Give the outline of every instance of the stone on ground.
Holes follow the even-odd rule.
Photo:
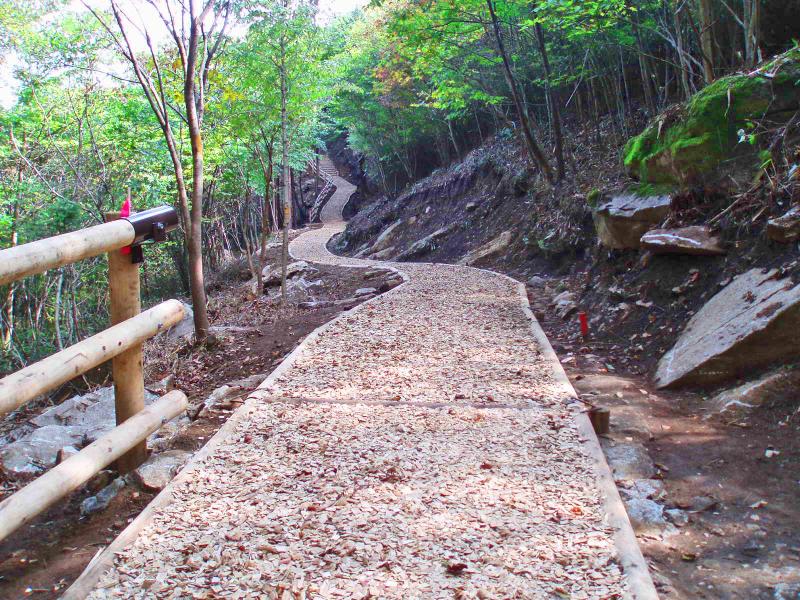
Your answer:
[[[377,294],[378,289],[374,287],[366,287],[364,288],[360,288],[356,290],[354,296],[359,297],[369,296]]]
[[[683,228],[667,229],[655,229],[647,232],[641,238],[641,247],[657,254],[717,255],[721,255],[726,252],[720,245],[719,238],[711,233],[707,226],[692,226]]]
[[[738,276],[727,286],[713,297],[690,321],[674,346],[659,362],[654,382],[661,388],[685,385],[711,385],[743,375],[781,360],[800,355],[800,346],[797,342],[797,333],[800,329],[800,286],[793,283],[790,278],[781,278],[777,270],[752,269]]]
[[[617,249],[632,249],[639,248],[643,234],[662,223],[669,213],[671,208],[671,197],[667,195],[651,196],[642,196],[631,193],[626,193],[615,197],[597,207],[594,212],[594,223],[600,243],[608,248]]]
[[[616,481],[630,481],[651,479],[656,473],[655,466],[646,449],[641,443],[614,443],[604,445],[605,456]]]
[[[791,243],[800,240],[800,206],[795,206],[783,215],[779,217],[769,220],[767,224],[767,236],[772,240],[783,243]]]
[[[575,295],[569,291],[564,291],[553,298],[551,305],[556,313],[560,318],[565,319],[577,309],[577,305]]]
[[[107,386],[85,394],[67,399],[62,403],[47,410],[31,420],[31,423],[39,427],[50,425],[55,426],[67,426],[80,428],[87,443],[93,442],[116,426],[114,386]],[[159,399],[157,395],[146,389],[144,394],[146,406]]]
[[[134,470],[134,477],[136,481],[143,489],[156,492],[162,490],[174,477],[191,455],[190,452],[179,450],[171,450],[150,456],[146,462]]]
[[[459,265],[471,266],[478,262],[490,256],[495,255],[507,249],[511,242],[512,238],[512,231],[505,231],[494,239],[480,247],[468,253],[458,261]]]
[[[118,477],[94,496],[87,497],[81,504],[80,510],[82,516],[86,516],[104,510],[125,486],[125,481],[123,477]]]
[[[291,279],[306,275],[311,275],[319,271],[310,265],[305,261],[295,261],[287,264],[287,279]],[[262,271],[262,282],[265,288],[279,286],[282,278],[282,267],[279,265],[274,267],[266,266]]]

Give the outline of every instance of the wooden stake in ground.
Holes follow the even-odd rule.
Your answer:
[[[112,359],[112,370],[114,382],[116,423],[119,425],[132,416],[144,409],[144,390],[142,344],[139,344]],[[121,250],[115,250],[108,253],[111,323],[114,325],[141,313],[139,265],[132,262],[132,254],[123,254]],[[136,468],[147,459],[146,441],[141,441],[117,461],[117,467],[120,473],[126,473]],[[107,221],[119,219],[119,213],[109,213],[106,217]]]

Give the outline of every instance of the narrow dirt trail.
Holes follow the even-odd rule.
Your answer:
[[[290,361],[255,392],[210,450],[174,480],[168,502],[156,509],[132,546],[117,554],[115,566],[102,577],[90,597],[239,598],[543,598],[602,599],[628,596],[631,591],[617,559],[613,530],[608,524],[593,459],[581,437],[565,388],[525,309],[516,283],[500,275],[452,265],[390,264],[336,257],[325,250],[329,237],[344,228],[340,211],[355,188],[333,174],[338,189],[321,214],[326,225],[296,238],[289,249],[296,259],[343,265],[400,269],[408,280],[403,285],[358,307],[311,335]]]

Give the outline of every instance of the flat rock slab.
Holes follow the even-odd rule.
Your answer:
[[[656,474],[655,466],[646,449],[643,445],[636,443],[625,444],[621,443],[605,445],[604,449],[607,460],[612,470],[615,480],[625,482],[632,482],[640,480],[647,480]]]
[[[451,599],[456,598],[603,598],[626,594],[628,586],[617,559],[593,465],[552,362],[536,341],[516,283],[501,276],[454,265],[395,264],[410,276],[406,284],[339,318],[306,342],[280,375],[255,391],[231,425],[233,429],[193,469],[170,484],[173,501],[160,508],[133,544],[115,557],[116,565],[103,576],[90,598],[147,595],[170,597],[337,598]],[[341,265],[375,267],[373,262],[332,256],[325,248],[329,237],[344,228],[338,215],[354,187],[337,178],[338,189],[322,210],[325,227],[298,237],[289,248],[295,258]]]
[[[778,360],[800,355],[800,346],[797,342],[797,333],[800,329],[800,287],[787,278],[779,278],[776,270],[766,272],[760,269],[753,269],[740,275],[710,300],[689,322],[673,348],[660,360],[655,378],[656,384],[661,388],[684,385],[710,385],[740,376]]]
[[[725,250],[720,245],[719,239],[711,233],[708,227],[702,226],[691,226],[682,228],[668,229],[655,229],[647,232],[641,238],[641,247],[657,254],[717,255],[725,254]]]

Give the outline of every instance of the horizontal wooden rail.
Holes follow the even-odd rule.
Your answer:
[[[183,305],[178,300],[168,300],[136,316],[126,320],[0,380],[0,416],[7,414],[39,395],[86,372],[91,369],[154,336],[158,333],[180,322],[184,315]]]
[[[72,232],[28,243],[0,251],[0,285],[4,285],[25,277],[43,272],[131,245],[136,237],[134,226],[126,220],[118,220]]]
[[[186,410],[188,403],[185,393],[175,390],[167,394],[103,436],[0,503],[0,541],[61,498],[80,487],[98,472],[110,464],[167,422]]]

